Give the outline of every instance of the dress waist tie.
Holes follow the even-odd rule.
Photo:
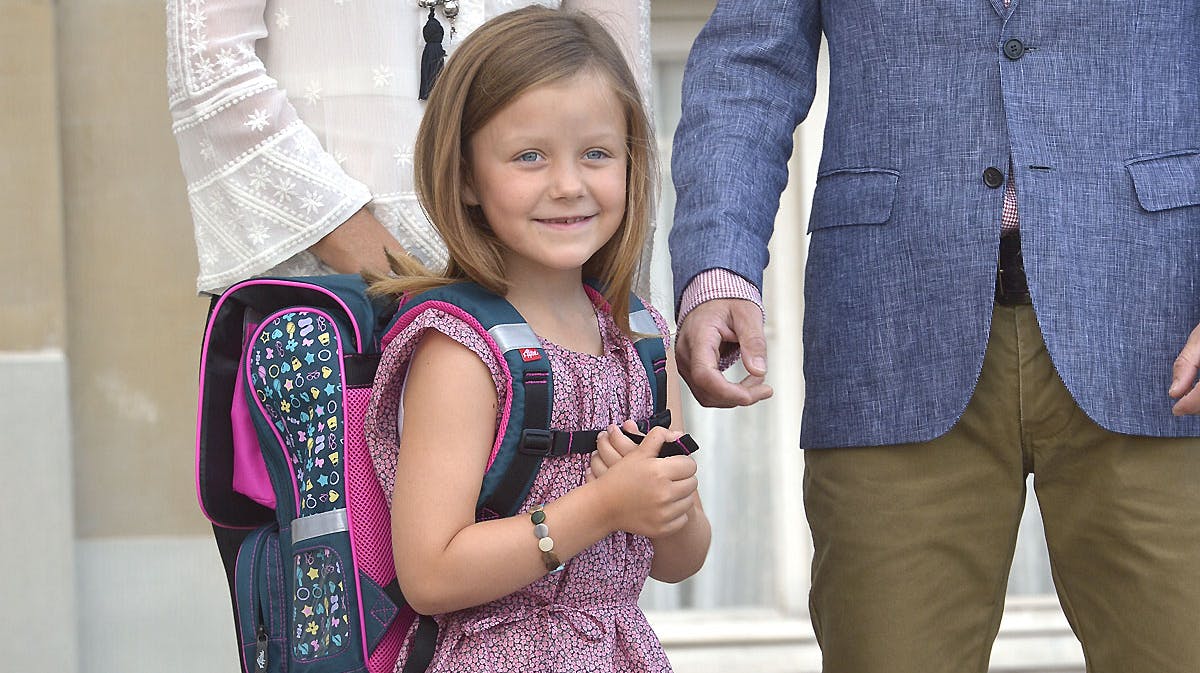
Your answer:
[[[586,610],[563,604],[550,604],[538,606],[526,606],[504,611],[463,625],[463,633],[470,635],[476,635],[491,629],[531,619],[548,619],[556,617],[566,622],[582,637],[592,642],[604,640],[607,628],[604,622]],[[596,606],[602,609],[620,607],[619,606]]]

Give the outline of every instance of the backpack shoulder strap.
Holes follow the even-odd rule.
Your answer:
[[[652,394],[652,416],[643,423],[638,423],[643,432],[656,425],[670,426],[670,413],[667,408],[665,339],[651,312],[636,293],[630,292],[628,322],[636,350],[645,369]],[[605,286],[599,280],[592,278],[585,278],[585,284],[596,293],[603,294]]]
[[[434,309],[443,311],[461,319],[476,330],[489,345],[510,382],[510,394],[503,410],[488,470],[485,475],[477,505],[477,518],[484,519],[510,516],[516,513],[549,451],[539,451],[543,438],[548,437],[553,391],[550,363],[539,340],[520,313],[505,299],[474,283],[463,282],[427,291],[409,299],[401,305],[397,320],[384,339],[385,343],[424,311]]]
[[[647,374],[651,389],[653,414],[646,426],[670,425],[670,412],[667,406],[667,384],[665,341],[659,327],[650,312],[636,295],[631,293],[629,324],[635,340],[634,345]],[[645,431],[649,428],[641,428]]]

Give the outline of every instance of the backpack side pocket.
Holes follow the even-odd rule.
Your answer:
[[[288,606],[284,569],[280,553],[279,530],[277,524],[273,523],[257,529],[247,537],[239,549],[235,571],[236,598],[243,670],[249,673],[285,673],[288,669],[285,654],[287,643],[286,610]]]
[[[357,630],[350,612],[358,613],[347,583],[347,571],[352,569],[348,557],[333,547],[319,545],[307,546],[294,550],[292,568],[295,591],[291,607],[294,629],[289,640],[293,658],[297,663],[313,661],[339,655],[351,645],[353,633]]]

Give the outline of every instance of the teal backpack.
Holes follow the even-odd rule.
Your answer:
[[[466,319],[499,355],[512,383],[496,458],[484,477],[476,512],[479,520],[516,515],[546,456],[593,452],[599,429],[549,430],[553,384],[549,362],[538,339],[511,303],[475,284],[464,282],[425,292],[398,305],[368,296],[364,281],[354,274],[303,278],[256,278],[238,283],[214,299],[205,331],[200,364],[196,470],[198,498],[205,516],[212,522],[230,587],[243,672],[248,673],[391,673],[401,659],[404,673],[424,672],[436,643],[436,622],[409,609],[395,578],[387,500],[376,477],[362,427],[381,353],[391,339],[425,311],[435,308]],[[634,342],[652,387],[655,414],[639,423],[640,430],[671,424],[666,402],[666,357],[662,338],[649,337]],[[658,327],[636,296],[631,298],[630,326],[636,334],[658,334]],[[697,446],[687,436],[665,445],[661,455],[693,452]]]

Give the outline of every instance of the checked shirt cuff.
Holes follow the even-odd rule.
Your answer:
[[[713,268],[700,273],[691,280],[682,293],[677,324],[682,325],[687,315],[703,302],[723,298],[742,299],[754,302],[763,313],[765,323],[765,312],[760,291],[749,281],[737,274],[723,268]],[[719,367],[723,372],[740,358],[740,349],[736,349],[719,360]]]

